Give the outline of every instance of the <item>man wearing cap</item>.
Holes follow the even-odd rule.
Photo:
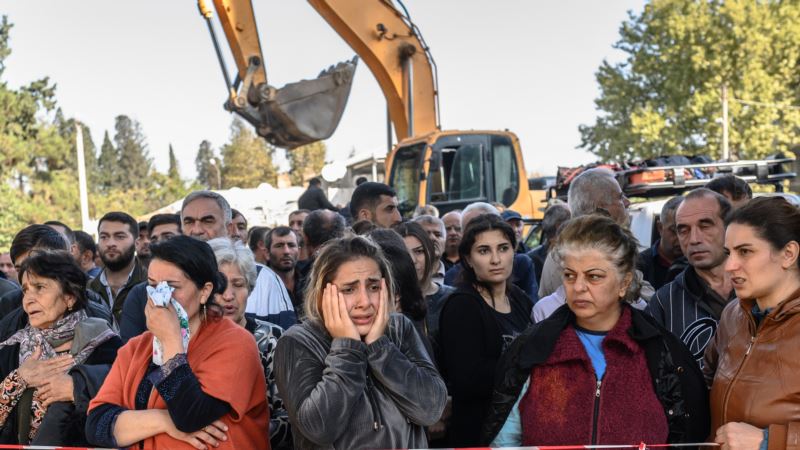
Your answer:
[[[511,226],[515,233],[518,244],[516,249],[516,253],[520,253],[527,254],[529,250],[524,242],[523,235],[524,223],[520,214],[513,210],[507,209],[501,213],[503,220]]]

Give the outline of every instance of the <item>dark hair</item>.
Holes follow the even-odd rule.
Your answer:
[[[496,230],[501,232],[509,241],[512,249],[517,247],[516,236],[513,228],[498,215],[492,214],[482,214],[470,221],[464,231],[458,250],[462,268],[458,280],[458,284],[465,285],[479,286],[487,290],[492,300],[494,307],[494,299],[492,291],[488,285],[478,279],[473,267],[471,267],[466,263],[477,238],[482,233]],[[508,290],[510,282],[507,282],[506,289]]]
[[[310,179],[308,183],[309,186],[319,186],[321,185],[321,181],[318,178],[314,177]]]
[[[146,232],[149,230],[148,226],[149,226],[147,221],[139,221],[137,225],[138,227],[138,231],[137,235],[143,231]]]
[[[732,213],[725,226],[732,223],[746,225],[752,227],[758,237],[770,243],[774,250],[783,249],[789,242],[794,241],[800,243],[800,209],[789,202],[784,198],[779,196],[766,196],[752,199],[743,206]],[[800,257],[797,264],[800,268]]]
[[[214,302],[215,294],[223,293],[226,285],[225,276],[219,271],[214,252],[206,242],[183,235],[179,235],[167,240],[158,242],[151,246],[152,260],[158,259],[173,264],[182,270],[187,277],[200,289],[207,283],[212,283],[213,288],[206,304],[207,315],[216,320],[222,317],[224,311]]]
[[[255,226],[250,229],[248,239],[248,246],[252,252],[256,252],[258,249],[258,242],[264,242],[266,234],[270,231],[270,227],[260,226]]]
[[[361,219],[363,220],[359,220],[352,224],[351,228],[353,232],[358,235],[367,235],[372,231],[378,228],[374,223],[365,219]]]
[[[609,216],[605,214],[595,213],[574,218],[564,224],[558,236],[553,253],[555,261],[561,264],[565,253],[574,248],[583,249],[595,249],[606,255],[620,275],[632,274],[632,278],[623,300],[632,304],[638,299],[641,286],[637,279],[635,272],[638,256],[638,242],[629,229],[618,224]]]
[[[671,198],[664,204],[662,208],[659,216],[659,220],[663,223],[665,217],[669,215],[674,215],[677,209],[683,201],[685,199],[679,195]]]
[[[725,223],[732,210],[732,204],[726,197],[714,191],[703,187],[704,188],[697,188],[690,191],[685,195],[683,203],[689,200],[709,197],[715,199],[719,206],[719,216]]]
[[[24,273],[29,272],[38,276],[56,281],[60,286],[64,294],[70,295],[75,298],[74,310],[85,308],[88,300],[86,294],[87,277],[70,253],[65,250],[45,250],[33,252],[23,263],[19,271],[19,279],[21,283]]]
[[[438,268],[438,260],[435,260],[435,253],[434,244],[423,227],[419,223],[413,222],[405,222],[396,225],[392,228],[402,237],[414,237],[418,239],[422,245],[425,255],[425,266],[424,270],[425,275],[423,279],[419,280],[420,286],[426,286],[430,280],[435,262]]]
[[[236,209],[232,208],[231,211],[232,215],[232,219],[238,216],[242,216],[244,219],[244,215],[241,212]]]
[[[280,237],[286,236],[290,234],[295,234],[294,230],[287,226],[279,226],[270,230],[266,235],[264,239],[265,245],[267,249],[271,249],[272,239],[273,235]]]
[[[746,181],[732,174],[728,174],[712,179],[705,187],[708,189],[723,195],[725,192],[729,193],[732,199],[735,200],[752,199],[753,197],[752,190]]]
[[[302,229],[304,234],[307,239],[306,243],[313,247],[318,247],[327,242],[333,239],[342,237],[344,233],[346,224],[344,219],[340,214],[327,210],[315,210],[305,218]]]
[[[358,186],[368,181],[368,179],[364,176],[358,176],[355,181],[355,185]]]
[[[374,210],[380,201],[380,196],[385,195],[391,197],[396,197],[396,193],[392,188],[385,184],[376,182],[366,182],[357,186],[352,195],[350,205],[350,211],[353,218],[358,218],[358,212],[362,209]]]
[[[542,229],[542,242],[548,242],[556,237],[562,224],[571,218],[571,213],[567,204],[563,203],[556,203],[547,207],[544,213],[541,225]]]
[[[138,238],[139,232],[138,224],[134,218],[127,213],[118,211],[117,211],[107,213],[102,217],[98,223],[98,232],[103,222],[116,222],[120,223],[127,224],[131,233],[135,237],[133,238]]]
[[[417,321],[425,319],[427,311],[427,303],[417,279],[416,272],[413,261],[400,235],[392,230],[379,228],[370,232],[368,236],[380,246],[389,264],[395,284],[394,291],[399,297],[400,310],[412,319]]]
[[[73,230],[68,226],[64,223],[56,220],[52,220],[50,221],[44,222],[44,225],[53,226],[58,226],[64,228],[66,236],[71,244],[75,243],[75,235]]]
[[[80,253],[87,251],[91,251],[93,258],[97,255],[97,247],[95,242],[91,235],[83,231],[79,230],[80,231],[75,231],[75,239]]]
[[[34,249],[65,250],[69,250],[70,243],[66,241],[63,235],[49,226],[36,224],[24,228],[16,234],[11,244],[9,252],[12,262],[16,264],[17,260],[22,254],[27,253]]]
[[[181,231],[181,222],[180,215],[176,214],[154,214],[149,220],[146,227],[149,232],[153,230],[157,226],[168,224],[175,224],[178,228],[179,231]]]

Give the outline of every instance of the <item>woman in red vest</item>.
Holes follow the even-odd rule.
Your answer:
[[[493,446],[576,445],[655,444],[702,441],[707,435],[709,427],[708,396],[699,367],[680,340],[658,325],[649,316],[630,307],[629,303],[637,298],[639,291],[634,274],[638,249],[636,240],[629,231],[605,216],[591,215],[574,219],[565,225],[554,250],[562,269],[567,302],[547,319],[533,326],[517,339],[501,360],[490,410],[484,429],[484,439]]]

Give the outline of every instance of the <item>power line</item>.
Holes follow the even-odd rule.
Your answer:
[[[785,109],[800,110],[800,106],[792,105],[784,105],[773,103],[769,103],[754,101],[744,100],[736,98],[731,97],[730,100],[737,102],[741,104],[757,106],[774,108],[779,109]]]

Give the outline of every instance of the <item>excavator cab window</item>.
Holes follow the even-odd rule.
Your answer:
[[[507,138],[503,136],[492,136],[492,152],[494,188],[495,199],[506,206],[509,206],[514,203],[519,193],[519,175],[517,163],[511,141]]]
[[[399,207],[401,214],[405,215],[411,213],[416,208],[418,199],[420,174],[422,168],[420,163],[425,147],[425,143],[421,143],[398,149],[395,155],[390,180],[390,184],[396,191],[399,202]]]

